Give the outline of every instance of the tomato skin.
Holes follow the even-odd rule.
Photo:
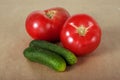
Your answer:
[[[63,26],[61,33],[61,37],[60,35],[61,41],[64,47],[70,50],[78,56],[83,56],[89,54],[97,48],[100,43],[101,39],[101,30],[99,26],[95,20],[90,16],[89,16],[86,14],[77,14],[73,16],[72,16],[67,20]],[[79,28],[81,27],[79,26],[83,26],[83,28],[85,28],[87,30],[85,34],[86,35],[82,35],[78,33],[80,32],[77,32],[77,28]],[[78,27],[76,28],[74,27]]]
[[[51,8],[43,11],[39,10],[38,11],[34,11],[27,16],[25,24],[26,26],[26,30],[30,36],[34,39],[40,40],[55,41],[59,40],[60,31],[61,31],[63,25],[66,20],[70,15],[69,14],[64,8],[57,7],[55,8]],[[54,11],[55,13],[50,12],[50,11]]]
[[[50,24],[53,22],[51,22],[43,16],[43,12],[41,11],[36,11],[34,12],[33,12],[27,17],[26,22],[26,29],[30,36],[34,38],[35,39],[41,39],[48,40],[48,37],[50,37],[46,35],[50,32],[49,29],[47,29],[53,25]],[[48,28],[45,28],[47,27],[42,27],[47,25],[45,24],[47,23],[48,24]]]

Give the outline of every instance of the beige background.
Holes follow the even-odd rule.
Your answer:
[[[0,0],[0,80],[120,80],[120,0]],[[85,13],[91,15],[98,22],[101,27],[102,31],[102,40],[100,46],[90,55],[85,57],[79,58],[79,59],[78,63],[73,66],[66,68],[68,69],[64,72],[59,73],[54,71],[43,65],[35,63],[33,63],[25,59],[23,55],[23,49],[27,47],[29,42],[32,40],[25,31],[25,27],[24,25],[26,17],[31,11],[37,10],[41,10],[53,7],[57,7],[55,6],[63,7],[67,9],[71,14],[81,13]]]

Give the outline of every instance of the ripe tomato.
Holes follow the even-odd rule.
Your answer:
[[[30,14],[28,16],[26,20],[26,30],[30,36],[34,39],[43,40],[51,41],[55,41],[59,40],[60,32],[64,23],[69,16],[70,16],[69,13],[63,8],[58,7],[54,8],[51,8],[43,11],[37,10],[39,11],[34,11]]]
[[[98,46],[100,42],[101,38],[101,30],[99,26],[96,22],[92,17],[85,14],[77,14],[75,15],[70,17],[65,23],[62,29],[61,34],[61,41],[64,47],[70,50],[76,54],[78,56],[82,56],[90,53],[95,50]]]

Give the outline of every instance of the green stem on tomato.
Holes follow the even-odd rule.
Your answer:
[[[81,25],[78,27],[72,23],[70,25],[76,29],[78,34],[82,36],[85,36],[87,34],[88,30],[88,28],[87,28],[83,25]]]
[[[48,11],[46,14],[50,19],[55,15],[56,11],[52,10]]]

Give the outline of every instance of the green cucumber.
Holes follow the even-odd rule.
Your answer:
[[[30,42],[29,46],[34,46],[48,50],[52,51],[63,57],[67,63],[67,64],[71,65],[76,63],[77,62],[77,58],[73,53],[66,49],[62,47],[52,43],[46,41],[40,40],[34,40]]]
[[[25,49],[24,52],[23,51],[25,57],[31,61],[34,62],[40,63],[49,67],[57,71],[65,71],[66,67],[66,63],[62,57],[50,51],[42,49],[39,48],[39,49],[35,47],[29,47]]]

